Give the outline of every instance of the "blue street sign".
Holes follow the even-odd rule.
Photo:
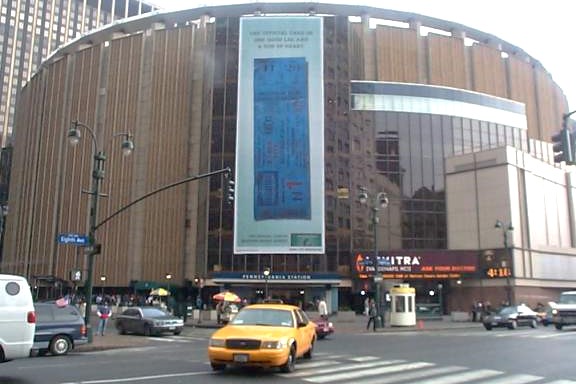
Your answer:
[[[88,243],[88,237],[84,235],[73,233],[66,233],[62,234],[59,234],[57,239],[58,243],[67,244],[77,245],[81,246],[89,244]]]

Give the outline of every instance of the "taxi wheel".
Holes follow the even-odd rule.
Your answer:
[[[512,330],[517,329],[517,327],[518,325],[516,320],[513,320],[509,323],[508,328]]]
[[[538,324],[536,320],[532,320],[530,324],[531,328],[537,328]]]
[[[489,331],[492,330],[492,326],[489,324],[484,324],[485,329]]]
[[[211,363],[212,370],[215,371],[221,371],[225,370],[226,366],[225,364],[221,364]]]
[[[284,373],[289,373],[294,371],[295,367],[296,353],[296,349],[294,345],[292,345],[286,363],[280,367],[280,371]]]
[[[306,359],[312,359],[313,355],[314,345],[314,341],[313,339],[310,345],[310,349],[302,356]]]

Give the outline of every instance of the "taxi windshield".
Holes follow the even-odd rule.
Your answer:
[[[234,325],[251,325],[272,326],[293,327],[293,320],[291,312],[287,310],[271,309],[251,309],[248,308],[241,310],[231,323]]]

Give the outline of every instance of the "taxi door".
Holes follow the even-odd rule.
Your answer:
[[[294,311],[295,319],[296,317],[297,324],[306,324],[302,326],[298,326],[296,331],[297,335],[297,344],[298,346],[297,355],[301,356],[311,348],[311,345],[314,339],[316,330],[314,324],[310,320],[304,311],[299,309]]]

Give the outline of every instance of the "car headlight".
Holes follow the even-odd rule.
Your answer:
[[[226,341],[225,339],[219,339],[211,338],[209,344],[212,347],[225,347]]]
[[[264,349],[280,349],[284,348],[285,344],[284,342],[280,341],[263,341],[261,344],[261,348]]]
[[[329,322],[328,325],[328,327],[332,328],[333,327],[333,323],[331,322]]]
[[[557,309],[553,309],[552,311],[552,315],[558,315],[558,310]]]

